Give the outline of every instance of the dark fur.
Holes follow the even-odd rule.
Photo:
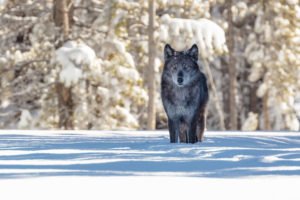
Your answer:
[[[170,45],[166,44],[164,51],[165,62],[162,75],[161,86],[161,94],[164,108],[168,117],[168,123],[171,143],[177,143],[179,136],[181,142],[190,143],[201,142],[203,138],[203,134],[205,127],[205,123],[206,117],[205,112],[208,99],[208,90],[205,75],[201,72],[197,63],[198,59],[198,48],[195,44],[187,51],[178,52],[172,49]]]

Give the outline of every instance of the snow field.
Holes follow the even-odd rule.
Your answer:
[[[0,185],[1,199],[9,200],[20,199],[43,200],[64,199],[73,199],[71,200],[87,199],[91,200],[96,199],[128,199],[137,200],[142,199],[146,200],[161,199],[212,199],[251,200],[255,199],[268,200],[280,200],[284,199],[293,200],[299,200],[300,196],[298,191],[299,183],[299,177],[267,177],[253,178],[231,179],[207,178],[175,177],[151,177],[147,176],[129,177],[117,177],[56,177],[21,179],[0,180]]]
[[[0,192],[1,198],[6,200],[15,199],[153,199],[184,199],[188,198],[197,199],[201,198],[210,199],[244,199],[300,200],[298,189],[300,184],[300,136],[298,132],[206,132],[206,137],[204,142],[200,144],[169,144],[168,131],[34,131],[21,131],[1,130],[0,135]]]

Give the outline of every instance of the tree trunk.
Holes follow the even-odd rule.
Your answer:
[[[227,41],[229,52],[229,62],[228,66],[229,78],[229,110],[230,126],[229,126],[231,130],[237,130],[237,106],[236,99],[237,91],[236,93],[237,88],[236,71],[236,65],[235,67],[236,62],[234,52],[234,30],[232,12],[231,10],[232,6],[232,0],[228,0],[227,4],[228,14],[228,26]]]
[[[156,97],[156,93],[155,72],[154,66],[155,56],[155,46],[154,35],[155,27],[154,29],[155,11],[155,1],[153,0],[149,0],[149,6],[148,10],[149,14],[149,19],[148,36],[149,60],[148,73],[149,71],[148,84],[148,94],[149,98],[148,103],[148,112],[147,129],[153,130],[155,129],[156,121],[156,108],[155,103]]]
[[[74,121],[73,117],[74,111],[74,103],[72,97],[72,88],[69,88],[65,87],[63,83],[56,83],[56,89],[58,96],[58,100],[59,120],[59,126],[58,128],[70,129],[74,129]]]
[[[268,92],[266,92],[266,93],[263,97],[263,108],[264,124],[264,130],[271,130],[270,118],[269,116],[268,101]]]
[[[268,91],[267,90],[263,97],[262,102],[263,100],[263,112],[264,130],[271,130],[270,117],[269,112],[268,99],[269,99],[268,95]],[[267,13],[269,13],[267,9],[268,7],[268,1],[264,0],[262,2],[262,3],[264,14],[264,19],[265,21],[269,21],[271,16]],[[270,46],[269,42],[265,41],[264,47],[263,50],[264,55],[267,55],[267,52],[270,47],[269,44]],[[263,67],[265,67],[265,61],[263,64]],[[264,80],[266,77],[267,76],[264,76]],[[264,39],[266,39],[265,37]]]
[[[203,62],[204,66],[209,82],[211,86],[212,92],[213,95],[212,95],[215,106],[219,117],[220,128],[221,130],[225,130],[224,115],[220,102],[217,92],[217,91],[216,87],[214,83],[212,74],[207,61],[205,59]]]
[[[56,85],[56,89],[58,97],[58,101],[59,121],[59,128],[69,129],[73,129],[74,127],[74,121],[73,117],[74,111],[74,103],[72,97],[72,90],[71,86],[70,88],[65,87],[63,83],[57,83]],[[71,23],[72,23],[72,12],[68,12],[73,9],[71,8],[73,7],[72,0],[54,0],[53,13],[53,18],[56,25],[62,27],[63,32],[64,40],[67,40],[69,35]]]
[[[66,40],[68,37],[70,30],[70,28],[73,22],[73,11],[74,9],[72,0],[54,0],[53,5],[53,17],[55,25],[63,28],[64,39]]]

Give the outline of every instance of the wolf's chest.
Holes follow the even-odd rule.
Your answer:
[[[199,92],[200,92],[198,87],[194,86],[195,87],[190,87],[182,88],[176,87],[172,88],[171,94],[172,96],[174,105],[179,106],[177,107],[183,106],[188,108],[197,102],[198,102],[199,96]]]
[[[197,88],[172,88],[172,89],[169,93],[168,97],[165,101],[165,107],[169,117],[184,116],[188,116],[193,115],[197,108],[197,103],[199,100],[199,95],[197,95]]]

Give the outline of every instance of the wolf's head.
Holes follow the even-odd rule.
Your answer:
[[[166,78],[167,78],[173,81],[178,87],[182,87],[188,85],[192,82],[199,77],[199,73],[200,71],[197,63],[198,59],[198,48],[196,44],[195,44],[189,49],[185,51],[176,51],[168,44],[167,44],[164,49],[164,58],[165,60],[164,71]]]

